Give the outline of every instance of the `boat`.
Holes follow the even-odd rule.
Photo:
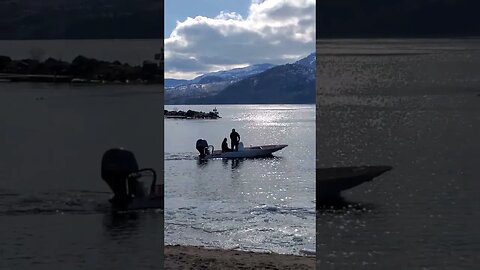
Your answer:
[[[254,158],[267,157],[272,156],[273,153],[278,151],[288,146],[289,145],[284,144],[274,145],[266,145],[256,146],[244,147],[243,142],[239,142],[238,151],[232,151],[224,152],[220,150],[215,150],[213,145],[208,145],[207,141],[202,139],[198,139],[196,145],[196,147],[200,154],[200,158],[205,159],[214,159],[219,158],[224,159],[247,158]]]
[[[342,191],[355,187],[363,183],[370,181],[393,168],[390,166],[360,166],[358,167],[342,167],[322,168],[316,169],[316,192],[317,202],[332,199],[339,198]]]
[[[114,195],[109,201],[114,212],[158,208],[164,208],[164,186],[157,184],[157,176],[155,170],[149,168],[139,169],[136,159],[133,153],[127,150],[120,148],[114,148],[105,152],[102,158],[101,171],[101,176],[111,189]],[[150,175],[152,179],[149,187],[146,187],[145,182],[140,179]]]
[[[241,142],[239,145],[238,151],[223,152],[220,150],[212,150],[210,154],[206,155],[204,158],[208,159],[219,158],[231,158],[229,159],[236,158],[255,158],[272,156],[273,153],[282,149],[289,145],[266,145],[258,146],[244,147]]]

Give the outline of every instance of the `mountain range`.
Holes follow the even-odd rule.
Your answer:
[[[192,84],[203,84],[217,82],[237,80],[248,76],[260,73],[274,66],[275,65],[269,64],[257,64],[241,68],[237,68],[223,71],[219,71],[208,73],[198,76],[191,80],[165,79],[165,88],[169,88]]]
[[[253,65],[248,67],[205,74],[189,81],[177,81],[178,85],[171,87],[165,88],[165,104],[276,104],[283,103],[288,104],[311,103],[315,103],[315,85],[316,55],[313,53],[293,63],[275,66],[268,64]],[[168,83],[172,86],[172,80]]]

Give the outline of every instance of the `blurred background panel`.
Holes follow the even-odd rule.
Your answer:
[[[403,37],[416,37],[420,38],[431,37],[441,37],[476,36],[480,35],[480,20],[476,13],[480,8],[480,2],[472,0],[395,0],[391,1],[373,0],[322,0],[317,2],[317,32],[317,38],[340,37],[349,38],[356,37],[360,38],[371,37],[390,37],[394,38]]]
[[[163,266],[163,208],[120,213],[113,211],[109,200],[114,196],[106,182],[101,177],[101,163],[104,152],[111,148],[123,147],[133,152],[141,168],[148,167],[157,170],[157,191],[163,195],[163,1],[115,1],[32,1],[0,1],[0,146],[3,150],[0,154],[0,214],[2,221],[0,225],[0,269],[157,269]],[[146,185],[150,184],[150,179],[145,177]]]
[[[421,268],[430,269],[474,269],[478,263],[479,235],[476,228],[480,225],[480,205],[475,191],[479,189],[478,154],[480,147],[477,137],[480,131],[480,83],[477,72],[480,67],[480,22],[474,11],[478,9],[479,2],[465,0],[451,1],[333,1],[326,0],[317,2],[317,169],[331,167],[384,165],[393,166],[392,170],[368,182],[344,191],[334,202],[325,203],[317,199],[317,268],[322,269],[384,269],[388,267],[403,269]],[[317,192],[321,192],[321,179],[317,179]]]
[[[163,0],[141,0],[137,1],[117,0],[104,0],[100,1],[90,0],[49,0],[45,1],[23,0],[6,0],[0,2],[0,39],[130,39],[163,38]]]

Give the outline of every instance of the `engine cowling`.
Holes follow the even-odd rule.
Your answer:
[[[200,139],[196,141],[196,148],[199,153],[200,153],[200,157],[204,157],[209,154],[208,147],[208,142],[206,140]]]
[[[107,183],[115,195],[112,200],[112,203],[122,206],[126,206],[129,201],[129,195],[127,191],[128,180],[128,176],[133,173],[138,171],[139,169],[137,161],[133,153],[127,150],[119,148],[115,148],[106,151],[102,157],[101,168],[101,176]]]

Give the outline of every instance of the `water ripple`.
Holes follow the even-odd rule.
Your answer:
[[[65,192],[46,192],[29,194],[11,193],[6,193],[0,194],[0,215],[15,215],[38,214],[60,214],[67,213],[84,214],[110,211],[110,205],[107,200],[111,197],[109,192],[82,190],[73,190]]]

